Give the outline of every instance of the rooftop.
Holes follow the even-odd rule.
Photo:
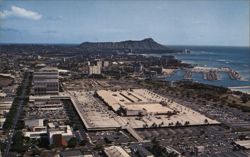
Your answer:
[[[124,149],[119,146],[112,146],[104,148],[104,151],[108,157],[130,157],[130,156]]]
[[[235,143],[241,146],[247,148],[245,149],[250,149],[250,140],[243,140],[239,141],[235,141]]]

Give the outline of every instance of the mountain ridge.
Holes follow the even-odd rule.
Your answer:
[[[164,45],[157,43],[154,39],[150,38],[146,38],[142,40],[128,40],[116,42],[84,42],[79,45],[80,48],[85,50],[88,51],[97,51],[103,52],[108,51],[112,51],[131,52],[150,52],[154,52],[154,53],[158,51],[164,53],[164,52],[167,53],[173,52],[171,53],[177,52],[177,50],[170,49],[170,48]]]

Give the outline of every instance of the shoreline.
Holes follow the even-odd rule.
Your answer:
[[[238,86],[236,87],[226,87],[229,89],[233,91],[239,91],[243,93],[248,94],[250,95],[250,86]]]
[[[250,96],[250,86],[243,86],[245,85],[241,86],[237,86],[231,87],[222,86],[214,84],[210,84],[203,82],[195,81],[191,79],[189,80],[181,79],[183,80],[169,80],[165,79],[168,77],[164,75],[162,76],[164,77],[157,77],[156,80],[164,81],[166,82],[170,81],[170,82],[174,81],[172,82],[187,81],[191,81],[195,83],[198,83],[210,86],[223,87],[228,89],[232,91],[237,91],[241,92],[245,94],[249,94]]]

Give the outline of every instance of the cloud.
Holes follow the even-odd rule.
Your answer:
[[[11,6],[11,9],[10,10],[6,10],[0,11],[0,18],[4,18],[13,17],[23,18],[33,20],[40,20],[42,17],[42,15],[36,12],[29,10],[27,10],[27,9],[15,6]]]

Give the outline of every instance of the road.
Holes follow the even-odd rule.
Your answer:
[[[29,87],[29,79],[30,73],[26,73],[28,74],[23,76],[25,77],[21,85],[22,86],[21,89],[21,94],[19,97],[17,94],[17,96],[19,100],[17,112],[14,119],[13,118],[13,122],[10,130],[9,133],[8,137],[6,141],[6,148],[4,152],[3,157],[8,157],[9,151],[11,147],[13,135],[15,135],[16,131],[16,129],[15,129],[19,118],[21,113],[22,113],[23,108],[24,104],[24,100],[27,96],[27,91]]]

